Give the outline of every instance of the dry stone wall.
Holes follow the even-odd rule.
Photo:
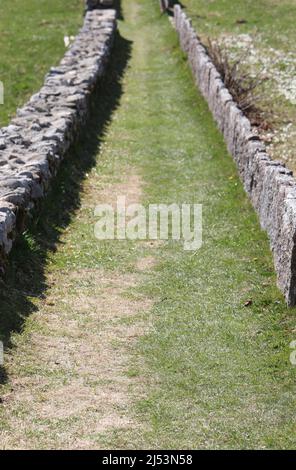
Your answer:
[[[94,10],[86,13],[84,24],[75,41],[58,66],[52,68],[46,77],[44,85],[17,114],[8,127],[0,128],[0,269],[2,270],[17,234],[23,230],[27,214],[45,194],[58,169],[60,163],[87,117],[90,97],[93,90],[105,70],[116,29],[116,12],[112,10]]]
[[[196,34],[189,19],[178,4],[174,9],[174,23],[179,36],[182,49],[188,56],[189,61],[196,83],[207,102],[220,130],[223,134],[229,151],[236,162],[239,174],[246,190],[258,214],[262,228],[266,230],[269,237],[278,279],[278,285],[284,294],[289,306],[296,305],[296,182],[291,172],[282,163],[271,160],[267,153],[265,146],[253,131],[250,122],[243,114],[226,88],[218,72]]]

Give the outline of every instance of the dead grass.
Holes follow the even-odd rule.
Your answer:
[[[149,271],[154,268],[154,267],[156,264],[156,259],[152,256],[149,256],[139,259],[136,265],[136,268],[140,271]]]
[[[126,412],[130,404],[131,388],[138,390],[137,395],[142,395],[142,377],[128,377],[129,360],[129,350],[147,328],[141,318],[142,313],[151,308],[153,300],[137,293],[132,293],[146,272],[155,265],[154,258],[146,257],[137,261],[134,273],[123,273],[118,270],[107,271],[103,268],[56,271],[49,272],[47,282],[51,287],[45,299],[39,303],[37,312],[30,318],[27,333],[23,335],[9,359],[10,381],[10,390],[2,397],[4,414],[7,418],[8,426],[1,434],[1,449],[63,448],[80,449],[98,448],[98,436],[109,431],[137,428],[139,424]],[[98,202],[115,203],[117,196],[125,195],[129,204],[141,201],[142,179],[129,167],[119,181],[98,190],[95,178],[90,178],[86,185],[79,217],[84,217],[85,208]],[[67,246],[67,235],[63,243]]]

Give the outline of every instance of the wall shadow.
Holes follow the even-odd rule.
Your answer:
[[[168,15],[173,17],[174,15],[174,6],[177,5],[178,5],[183,9],[187,8],[182,4],[182,2],[178,0],[169,0],[168,5],[168,7],[164,13],[168,14]]]
[[[40,210],[34,216],[34,220],[29,225],[26,231],[16,242],[10,256],[8,268],[4,279],[0,280],[0,341],[3,341],[5,351],[13,347],[11,339],[13,333],[20,332],[27,317],[37,309],[34,303],[35,298],[44,298],[47,287],[45,276],[45,270],[49,256],[61,242],[60,237],[80,206],[80,192],[86,174],[95,165],[103,136],[107,128],[113,113],[119,105],[122,92],[122,79],[131,55],[132,43],[122,37],[117,33],[109,64],[105,76],[98,85],[92,97],[89,117],[80,137],[70,150],[62,163],[57,176]],[[0,369],[0,385],[8,380],[5,364]]]
[[[117,13],[117,19],[122,20],[124,20],[123,12],[121,4],[121,0],[113,0],[113,5],[111,6],[104,6],[102,5],[98,8],[101,9],[116,9]]]

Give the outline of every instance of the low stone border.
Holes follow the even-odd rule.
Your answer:
[[[290,307],[296,304],[296,251],[295,247],[296,235],[296,182],[291,172],[281,163],[273,160],[267,155],[266,148],[253,131],[250,122],[240,110],[222,81],[221,77],[196,34],[189,19],[180,6],[176,5],[174,9],[174,23],[179,36],[182,49],[187,55],[196,83],[207,102],[220,130],[223,134],[229,151],[236,162],[241,179],[254,207],[258,213],[261,225],[268,233],[273,254],[278,281],[278,285],[284,294],[287,303]]]
[[[18,110],[16,116],[8,127],[0,129],[0,263],[2,271],[8,254],[18,233],[23,231],[27,214],[45,194],[52,179],[55,175],[60,163],[70,146],[75,140],[78,131],[85,122],[88,112],[90,95],[105,70],[108,57],[109,57],[116,29],[116,10],[95,10],[86,13],[84,24],[71,48],[66,53],[59,66],[52,68],[46,77],[44,85],[38,93],[34,95],[24,107]]]

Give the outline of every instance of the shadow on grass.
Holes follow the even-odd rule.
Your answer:
[[[168,4],[168,8],[162,13],[165,13],[172,17],[174,16],[174,6],[177,5],[178,5],[183,9],[187,8],[178,0],[169,0]]]
[[[114,7],[117,11],[117,18],[120,20],[124,20],[123,12],[121,2],[121,0],[114,0],[114,4],[113,9]]]
[[[45,201],[26,231],[15,244],[10,257],[8,270],[4,280],[0,284],[0,339],[4,344],[6,350],[12,347],[11,337],[13,333],[20,332],[26,317],[36,310],[33,298],[42,298],[47,288],[45,277],[45,269],[49,254],[56,250],[56,246],[60,243],[60,236],[69,223],[80,206],[80,191],[86,173],[95,165],[102,138],[109,123],[114,110],[118,107],[122,91],[122,78],[131,54],[132,43],[122,37],[117,33],[113,51],[105,77],[98,86],[93,95],[89,119],[78,141],[73,145],[61,166],[58,174]],[[0,369],[0,384],[7,382],[7,375],[4,364]]]

